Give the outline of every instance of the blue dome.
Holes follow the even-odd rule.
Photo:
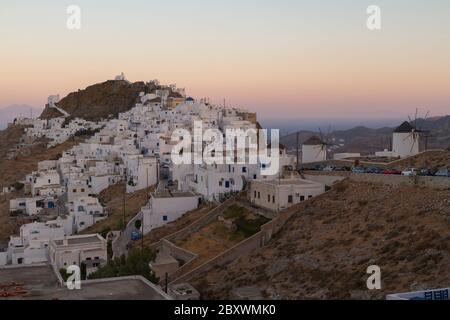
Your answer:
[[[189,97],[185,99],[187,100],[185,101],[192,101],[193,103],[194,99],[195,98]]]

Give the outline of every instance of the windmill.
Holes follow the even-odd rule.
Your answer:
[[[425,149],[427,149],[428,145],[429,131],[425,130],[422,130],[422,126],[426,121],[429,115],[430,111],[427,111],[427,112],[423,118],[421,120],[419,125],[418,121],[419,119],[417,118],[418,114],[418,110],[417,107],[414,116],[414,120],[409,116],[408,115],[409,123],[411,126],[411,132],[407,136],[403,138],[403,141],[405,141],[412,138],[412,143],[410,149],[410,153],[412,152],[416,144],[418,145],[419,143],[420,136],[421,132],[426,134],[424,137],[426,138],[425,145]]]
[[[331,124],[328,129],[328,131],[326,135],[323,135],[321,128],[319,127],[320,140],[321,142],[320,149],[317,154],[316,157],[317,158],[320,154],[321,152],[325,152],[325,161],[326,159],[326,152],[328,151],[328,147],[333,145],[334,144],[330,142],[331,126]]]

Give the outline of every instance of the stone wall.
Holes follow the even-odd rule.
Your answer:
[[[421,176],[409,176],[395,175],[375,174],[363,173],[341,172],[307,172],[304,177],[313,181],[319,181],[323,179],[322,181],[332,181],[338,177],[342,180],[345,176],[354,181],[361,182],[368,182],[379,183],[394,186],[413,186],[424,187],[441,190],[446,190],[450,189],[450,177]]]

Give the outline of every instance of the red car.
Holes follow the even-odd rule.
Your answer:
[[[401,171],[394,169],[385,169],[383,172],[383,174],[390,174],[392,175],[399,174],[397,175],[401,174]]]

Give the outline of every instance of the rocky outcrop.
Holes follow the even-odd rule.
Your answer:
[[[137,82],[133,83],[123,80],[110,80],[105,82],[90,86],[85,89],[70,93],[55,105],[69,113],[71,118],[78,117],[93,121],[97,121],[102,118],[106,118],[110,115],[115,116],[120,112],[124,112],[132,108],[138,100],[139,92],[152,93],[156,90],[163,88],[153,83]],[[41,119],[49,119],[63,115],[55,109],[48,106],[47,105],[40,117]],[[170,95],[178,94],[175,92],[171,92]]]

